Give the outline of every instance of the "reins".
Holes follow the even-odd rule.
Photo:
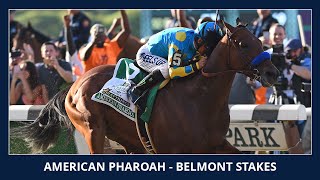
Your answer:
[[[226,31],[227,39],[228,54],[227,65],[230,70],[223,71],[219,72],[211,73],[213,72],[204,72],[204,68],[202,68],[201,72],[203,76],[209,78],[209,77],[213,77],[221,75],[227,73],[234,73],[239,72],[245,74],[253,75],[255,77],[252,79],[257,79],[258,77],[257,73],[259,73],[257,69],[251,69],[249,63],[251,62],[248,62],[246,66],[250,68],[247,70],[232,70],[230,60],[231,54],[230,56],[231,50],[231,45],[232,45],[236,48],[237,48],[234,44],[233,40],[232,38],[235,33],[243,29],[241,28],[240,28],[235,31],[236,32],[231,33],[227,28]],[[226,27],[225,23],[222,19],[221,21],[224,25]]]

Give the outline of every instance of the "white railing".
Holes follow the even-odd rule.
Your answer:
[[[284,121],[307,120],[307,114],[311,118],[311,108],[306,108],[302,105],[229,105],[231,122],[227,136],[227,140],[234,146],[243,151],[262,151],[269,150],[273,151],[278,150],[287,150],[288,147],[283,124]],[[34,121],[44,106],[20,105],[13,105],[9,107],[9,121]],[[79,154],[86,154],[89,152],[81,135],[76,130],[75,135],[75,139]],[[122,147],[115,142],[111,142],[113,148],[118,149]]]

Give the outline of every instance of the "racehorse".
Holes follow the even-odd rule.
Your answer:
[[[41,46],[43,43],[51,40],[51,38],[38,31],[33,28],[30,22],[29,21],[27,27],[23,27],[20,29],[18,31],[16,35],[13,39],[13,49],[22,49],[23,51],[23,43],[30,44],[30,45],[34,52],[34,57],[35,63],[42,62],[41,50]]]
[[[241,153],[226,140],[226,135],[230,122],[228,103],[228,98],[233,80],[236,72],[241,72],[252,78],[259,80],[263,86],[270,86],[276,82],[279,72],[270,60],[270,55],[266,56],[261,43],[239,20],[235,28],[227,23],[223,22],[227,32],[208,58],[204,68],[193,75],[175,80],[171,80],[157,95],[150,121],[147,125],[147,130],[155,153],[168,154],[190,153],[203,154],[218,154]],[[60,92],[46,105],[35,122],[26,127],[19,129],[20,133],[25,136],[31,146],[38,152],[44,151],[56,140],[61,124],[65,124],[70,129],[75,128],[81,132],[85,139],[91,154],[98,154],[103,153],[104,136],[121,144],[125,149],[127,153],[146,153],[140,141],[134,122],[121,115],[110,107],[91,100],[92,95],[100,90],[103,85],[112,77],[115,65],[104,65],[90,70],[75,82],[70,88]]]

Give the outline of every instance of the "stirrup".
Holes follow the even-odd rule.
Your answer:
[[[137,100],[138,98],[139,100],[139,95],[137,95],[137,94],[133,92],[135,87],[131,87],[133,88],[130,88],[128,92],[129,98],[131,101],[131,102],[135,104],[135,103]]]
[[[144,105],[142,105],[143,101],[142,103],[142,97],[143,97],[145,93],[144,93],[136,99],[133,103],[135,104],[133,105],[136,105],[138,109],[143,110],[140,108]]]
[[[128,94],[130,99],[132,103],[136,104],[139,99],[144,95],[144,92],[143,92],[137,88],[135,87],[137,86],[133,86],[130,90],[129,88]]]
[[[147,91],[141,92],[138,88],[137,90],[134,86],[133,88],[131,88],[128,92],[129,97],[132,103],[137,106],[138,109],[141,109],[142,106],[141,105],[142,101],[141,103],[142,96],[143,97]],[[134,91],[138,91],[138,93],[134,93]]]

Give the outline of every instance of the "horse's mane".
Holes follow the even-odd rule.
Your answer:
[[[22,27],[18,33],[17,35],[19,35],[21,37],[25,37],[27,33],[27,32],[31,32],[34,36],[34,37],[39,43],[43,43],[51,40],[51,38],[36,30],[31,27]]]
[[[246,28],[248,24],[241,21],[241,19],[239,17],[236,19],[237,27],[242,27]]]
[[[35,34],[35,38],[40,42],[46,42],[51,40],[51,38],[36,30],[32,28],[32,32]]]

